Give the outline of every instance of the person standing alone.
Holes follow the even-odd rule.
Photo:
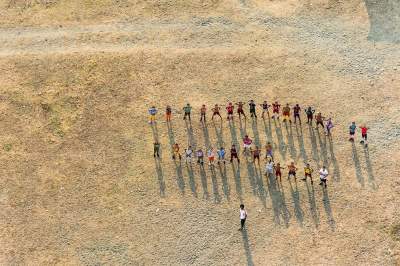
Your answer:
[[[243,230],[245,226],[245,222],[247,217],[247,212],[244,207],[244,204],[240,204],[240,218],[241,226],[239,230]]]

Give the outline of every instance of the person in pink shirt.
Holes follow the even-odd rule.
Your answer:
[[[243,138],[244,148],[243,154],[244,153],[247,151],[250,150],[251,144],[252,144],[252,140],[250,139],[248,135],[244,135],[246,136]]]

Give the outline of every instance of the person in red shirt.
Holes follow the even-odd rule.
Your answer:
[[[299,104],[297,104],[293,107],[294,117],[294,122],[295,124],[298,118],[300,125],[301,123],[300,114],[301,110],[301,106],[300,108]]]
[[[274,164],[275,174],[276,179],[277,181],[279,176],[279,182],[282,182],[281,178],[282,176],[281,169],[285,169],[282,167],[281,168],[279,161],[275,166]]]
[[[263,120],[265,117],[265,113],[267,113],[269,119],[270,116],[269,111],[269,109],[270,105],[266,102],[268,101],[265,101],[261,104],[260,105],[262,108],[263,109],[262,116]]]
[[[213,111],[212,120],[214,120],[214,116],[216,116],[216,115],[220,117],[221,121],[222,119],[222,115],[221,117],[219,110],[220,112],[220,106],[219,108],[218,104],[215,104],[214,108],[211,110]]]
[[[241,119],[241,115],[243,115],[246,120],[246,116],[243,109],[244,102],[243,104],[243,102],[239,102],[235,104],[238,105],[237,112],[239,116],[239,120]]]
[[[227,118],[228,122],[229,120],[233,120],[233,115],[234,105],[231,103],[233,102],[229,102],[228,106],[226,106],[227,114]]]
[[[273,113],[272,118],[276,119],[274,118],[276,117],[279,121],[279,114],[280,106],[281,106],[276,100],[275,103],[272,104],[273,109]]]
[[[360,143],[363,144],[365,143],[365,146],[367,146],[367,132],[369,128],[364,124],[365,125],[363,125],[359,128],[361,128],[362,141],[361,139]]]
[[[203,104],[200,110],[201,115],[200,122],[202,122],[206,123],[206,106]]]
[[[257,145],[253,151],[250,147],[250,151],[252,152],[253,156],[253,162],[254,164],[257,158],[258,164],[259,166],[260,164],[260,157],[261,151]]]
[[[172,111],[172,110],[171,106],[167,105],[166,110],[166,119],[167,123],[171,121]]]

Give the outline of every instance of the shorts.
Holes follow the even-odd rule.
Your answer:
[[[244,148],[250,148],[251,146],[251,144],[244,144]]]
[[[218,112],[213,112],[213,117],[215,115],[219,115],[220,117],[220,113]]]
[[[362,138],[367,139],[367,134],[365,133],[366,134],[362,134]]]
[[[355,134],[355,132],[351,132],[350,130],[349,134],[352,136],[356,135]]]
[[[267,156],[271,156],[272,158],[273,154],[272,151],[267,151]]]
[[[214,161],[214,157],[208,157],[208,159],[210,162]]]
[[[170,113],[166,113],[166,119],[170,119],[172,114]]]
[[[283,119],[287,119],[290,120],[290,119],[289,115],[285,114],[284,116],[283,114]]]
[[[240,114],[244,114],[244,113],[243,109],[239,109],[236,111]]]
[[[233,111],[228,111],[228,115],[233,115]]]
[[[312,177],[311,173],[305,173],[305,177]]]
[[[238,158],[238,157],[237,153],[231,153],[231,158]]]
[[[276,171],[278,172],[275,172],[275,174],[278,178],[278,176],[281,177],[281,175],[282,175],[280,171]]]
[[[253,155],[253,159],[258,159],[259,161],[260,157],[259,155],[258,155]]]
[[[289,175],[291,175],[296,176],[296,172],[294,171],[289,171]]]
[[[307,118],[311,120],[313,119],[313,115],[311,114],[307,114]]]
[[[149,119],[150,121],[154,121],[155,119],[155,115],[149,115]]]

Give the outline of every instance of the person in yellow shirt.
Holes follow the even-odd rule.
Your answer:
[[[311,168],[309,163],[307,163],[305,168],[304,169],[304,175],[305,175],[303,179],[301,180],[306,181],[308,176],[309,178],[310,176],[311,184],[313,184],[312,173],[313,173],[313,169]]]

